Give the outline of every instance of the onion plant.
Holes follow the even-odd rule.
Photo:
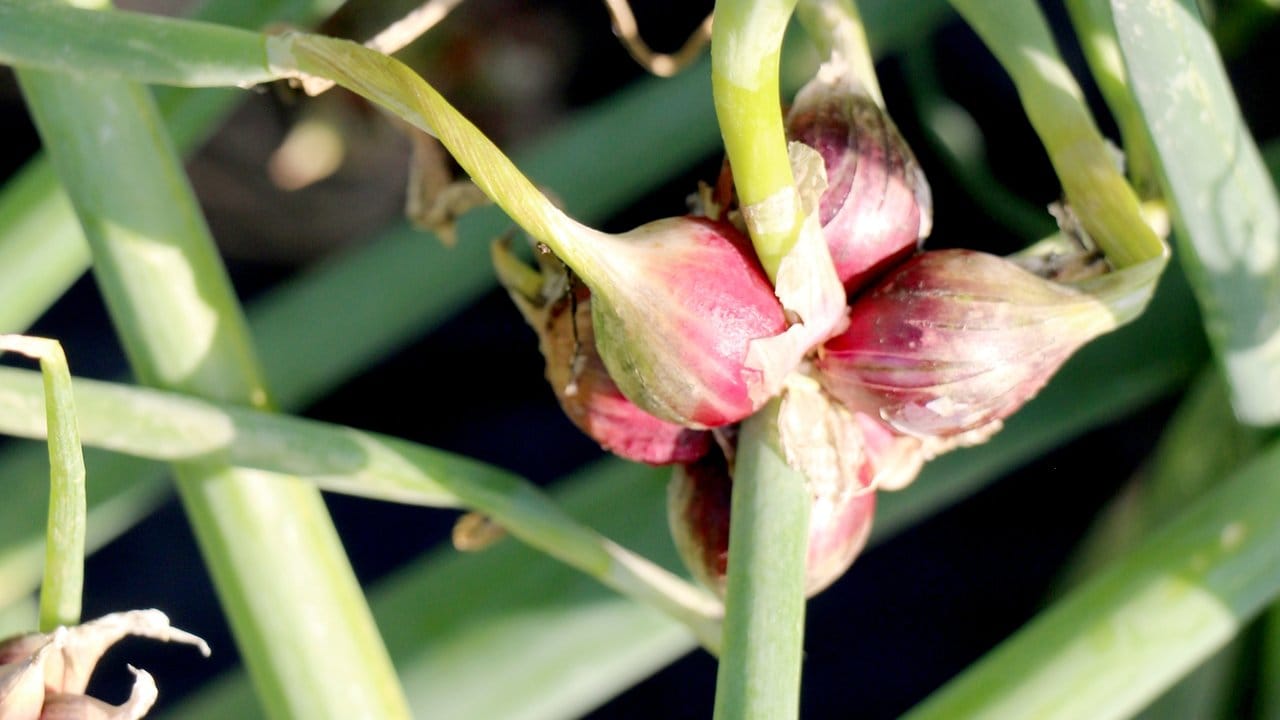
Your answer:
[[[1201,717],[1280,714],[1280,445],[1280,220],[1274,144],[1259,151],[1221,57],[1249,45],[1239,23],[1277,20],[1266,3],[1070,0],[1060,28],[1031,0],[897,3],[887,0],[722,0],[676,55],[654,54],[638,37],[626,3],[606,3],[630,53],[656,74],[574,114],[510,156],[417,71],[389,54],[459,4],[433,0],[365,45],[301,29],[338,10],[332,2],[207,3],[190,20],[123,11],[104,4],[0,0],[0,63],[12,66],[46,151],[0,190],[0,351],[36,358],[41,371],[0,366],[0,433],[33,441],[0,446],[0,626],[29,633],[0,645],[0,719],[92,711],[131,719],[153,711],[157,684],[138,670],[131,698],[115,707],[87,694],[88,675],[104,649],[126,634],[205,645],[155,610],[130,609],[81,623],[84,557],[132,530],[177,489],[244,667],[155,712],[180,717],[554,718],[585,715],[691,650],[714,659],[714,692],[701,703],[719,718],[798,718],[813,701],[803,682],[820,658],[805,655],[807,598],[839,580],[859,555],[1040,455],[1164,398],[1184,396],[1140,476],[1099,514],[1044,611],[911,708],[910,717]],[[180,161],[247,92],[271,86],[358,94],[426,148],[438,142],[474,185],[457,228],[431,225],[452,247],[407,222],[297,274],[242,306]],[[614,456],[543,487],[498,464],[353,426],[301,417],[308,406],[501,285],[535,331],[555,397],[571,421]],[[1029,128],[1044,151],[1021,158],[1060,189],[1049,209],[1002,182],[983,147],[981,115],[939,80],[935,36],[971,32],[974,66],[998,67],[1020,103],[998,111]],[[320,492],[461,512],[453,540],[376,583],[359,583]],[[57,339],[22,334],[90,270],[135,380],[76,379]],[[687,189],[692,201],[620,233],[598,229],[614,214],[708,158],[724,156],[722,175]],[[947,210],[971,202],[1019,244],[1003,258]],[[857,716],[866,688],[854,676],[843,714]],[[414,411],[447,416],[458,410],[424,399]],[[892,84],[877,77],[876,59],[895,58]],[[855,635],[876,619],[844,615]],[[511,243],[527,236],[536,267]],[[371,399],[387,409],[407,402],[400,396]],[[961,248],[934,249],[931,231]]]

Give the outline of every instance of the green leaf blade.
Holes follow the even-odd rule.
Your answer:
[[[1280,594],[1280,445],[1273,443],[1263,454],[1119,561],[1055,605],[908,715],[912,719],[965,717],[1121,718],[1132,714],[1230,640],[1241,626]]]
[[[1280,387],[1280,202],[1257,147],[1242,118],[1219,55],[1192,2],[1181,0],[1132,2],[1113,0],[1112,6],[1119,43],[1134,94],[1158,158],[1162,186],[1171,206],[1182,259],[1193,281],[1204,314],[1207,332],[1228,378],[1236,411],[1241,420],[1256,425],[1280,424],[1280,395],[1258,389]]]

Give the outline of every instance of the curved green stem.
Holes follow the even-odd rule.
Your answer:
[[[884,109],[884,101],[874,66],[874,59],[870,49],[861,16],[854,0],[799,0],[796,9],[797,16],[823,58],[838,54],[849,64],[853,74],[880,107]]]
[[[267,39],[268,59],[274,69],[286,75],[300,73],[327,78],[379,104],[420,129],[437,137],[477,186],[531,236],[547,245],[590,284],[598,279],[595,273],[606,236],[576,221],[559,209],[527,178],[501,150],[414,71],[393,58],[348,41],[299,33],[289,33]]]
[[[43,384],[50,473],[49,504],[46,537],[44,577],[41,586],[39,608],[39,630],[47,633],[60,626],[79,624],[82,601],[86,527],[85,468],[69,369],[62,347],[57,341],[26,336],[0,335],[0,352],[9,351],[17,352],[39,361]]]
[[[741,207],[758,257],[769,276],[775,278],[782,259],[796,243],[804,218],[798,199],[788,155],[780,101],[779,72],[782,39],[797,0],[721,0],[716,3],[711,50],[713,99]]]
[[[1069,201],[1087,231],[1114,266],[1120,268],[1167,256],[1167,247],[1144,220],[1137,197],[1120,172],[1084,101],[1083,93],[1059,53],[1047,23],[1035,1],[1028,0],[993,3],[982,0],[951,0],[953,6],[977,33],[1012,78],[1028,117],[1045,147]]]
[[[1141,197],[1147,199],[1156,197],[1159,193],[1157,169],[1140,111],[1128,86],[1129,81],[1118,44],[1112,15],[1108,0],[1067,0],[1067,9],[1094,79],[1118,125],[1124,149],[1126,169]]]

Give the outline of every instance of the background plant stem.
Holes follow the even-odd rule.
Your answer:
[[[1128,74],[1130,90],[1155,154],[1161,189],[1168,202],[1182,261],[1200,302],[1206,331],[1231,389],[1234,409],[1241,421],[1258,426],[1280,425],[1280,394],[1262,390],[1280,387],[1280,197],[1242,115],[1216,45],[1200,18],[1196,3],[1189,0],[1157,0],[1141,3],[1111,3],[1118,49]]]
[[[134,370],[143,383],[261,407],[270,405],[241,313],[174,152],[145,89],[125,82],[22,70],[19,77],[39,130],[79,215],[94,257],[94,270]],[[268,714],[280,718],[409,717],[406,703],[362,595],[316,489],[281,477],[266,483],[253,472],[235,470],[216,457],[176,465],[179,488],[237,640]]]
[[[1083,94],[1059,53],[1048,25],[1034,0],[1010,0],[996,4],[979,0],[951,0],[953,6],[976,32],[1012,78],[1029,119],[1044,144],[1067,197],[1083,226],[1114,266],[1121,268],[1163,257],[1167,251],[1163,243],[1142,218],[1136,194],[1121,175],[1085,103]]]
[[[912,711],[909,718],[1001,717],[1122,718],[1136,711],[1225,644],[1249,620],[1280,594],[1280,445],[1273,441],[1263,453],[1146,539],[1141,546],[1088,581]]]
[[[1118,45],[1109,0],[1067,0],[1067,6],[1076,36],[1079,40],[1092,75],[1118,125],[1124,152],[1125,170],[1142,199],[1154,198],[1159,193],[1157,171],[1144,123],[1128,84],[1128,77]]]
[[[68,199],[46,157],[38,155],[0,189],[0,265],[5,271],[0,287],[0,332],[23,332],[89,267],[89,250]],[[230,111],[241,94],[234,89],[156,88],[156,100],[175,145],[184,153],[199,144]],[[246,28],[255,28],[277,22],[310,26],[339,6],[338,0],[263,0],[253,3],[212,0],[199,6],[192,18]]]

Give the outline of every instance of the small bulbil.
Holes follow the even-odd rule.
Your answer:
[[[716,448],[696,462],[677,466],[668,487],[668,519],[673,541],[686,567],[699,583],[723,596],[727,569],[732,482],[728,460],[720,449]]]
[[[610,376],[628,399],[655,416],[690,428],[714,428],[741,421],[768,400],[763,371],[748,364],[748,350],[752,341],[777,335],[788,329],[784,311],[748,240],[732,225],[703,218],[681,217],[656,221],[619,236],[603,236],[585,270],[569,263],[591,288],[591,307],[597,350]]]
[[[815,148],[824,160],[828,184],[818,204],[819,219],[840,280],[851,293],[871,277],[912,253],[929,233],[932,225],[932,202],[930,188],[910,148],[888,116],[839,63],[829,63],[799,92],[787,117],[788,137]]]
[[[503,242],[493,246],[493,258],[499,277],[529,324],[538,335],[541,351],[546,361],[546,377],[567,417],[580,429],[607,450],[626,459],[657,465],[693,462],[706,453],[711,441],[710,432],[690,429],[655,417],[642,410],[624,396],[609,376],[595,348],[590,293],[585,287],[571,283],[565,268],[553,256],[539,255],[542,273],[533,270],[511,255]]]
[[[925,439],[969,434],[980,439],[1037,393],[1068,357],[1089,340],[1115,327],[1117,319],[1102,300],[1078,289],[1041,278],[1000,257],[968,250],[942,250],[923,253],[906,261],[852,303],[849,328],[821,346],[816,364],[818,377],[829,392],[849,408],[879,417],[900,432]]]

